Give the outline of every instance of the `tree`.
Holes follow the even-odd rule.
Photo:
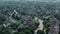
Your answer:
[[[18,34],[24,34],[26,33],[22,31]]]
[[[28,29],[26,29],[24,30],[25,34],[32,34],[32,32]]]
[[[0,15],[0,24],[3,24],[4,20],[5,22],[6,17],[2,15]]]
[[[44,31],[38,30],[38,32],[36,33],[41,34],[45,34]]]
[[[48,34],[49,30],[49,28],[51,25],[51,24],[48,20],[44,20],[43,25],[44,23],[44,30],[46,30],[46,34]]]

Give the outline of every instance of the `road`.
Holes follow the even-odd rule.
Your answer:
[[[38,30],[43,30],[43,25],[44,27],[43,22],[43,20],[39,19],[38,18],[39,23],[38,27],[34,32],[34,34],[37,34]],[[36,19],[37,19],[37,18],[36,17]]]

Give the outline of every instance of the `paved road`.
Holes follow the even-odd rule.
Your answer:
[[[34,32],[34,34],[37,34],[38,29],[39,30],[43,30],[43,25],[44,27],[43,22],[43,20],[39,19],[38,18],[39,23],[38,27]],[[37,18],[36,17],[36,19],[37,19]]]

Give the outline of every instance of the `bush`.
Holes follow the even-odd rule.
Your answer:
[[[0,24],[4,24],[3,23],[6,19],[6,17],[2,15],[0,15]]]
[[[38,32],[36,33],[41,34],[45,34],[44,31],[38,30]]]

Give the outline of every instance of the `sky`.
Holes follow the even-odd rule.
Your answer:
[[[60,2],[60,0],[0,0],[1,1],[44,1],[42,2],[47,1],[53,1]]]

